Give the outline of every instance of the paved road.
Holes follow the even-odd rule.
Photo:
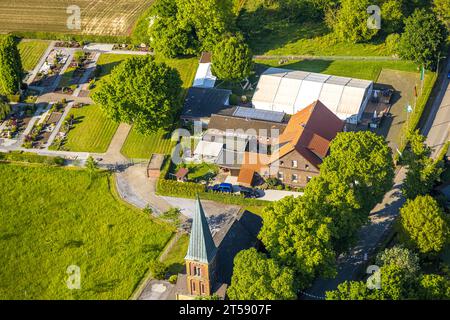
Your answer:
[[[338,273],[336,277],[332,279],[320,279],[316,280],[312,287],[308,290],[304,296],[305,299],[324,299],[326,291],[337,289],[337,285],[347,280],[356,280],[362,267],[365,265],[367,258],[376,252],[377,246],[384,238],[395,220],[401,207],[405,201],[404,197],[401,193],[401,184],[405,177],[406,171],[402,168],[396,175],[394,182],[394,188],[386,194],[382,202],[375,207],[371,212],[370,223],[363,227],[360,231],[359,240],[356,246],[345,255],[338,256]]]
[[[449,140],[450,128],[450,81],[447,77],[447,73],[450,69],[450,58],[442,76],[445,78],[441,86],[441,90],[438,95],[433,105],[429,118],[422,131],[423,135],[427,135],[426,143],[434,150],[433,157],[437,156],[444,143]]]

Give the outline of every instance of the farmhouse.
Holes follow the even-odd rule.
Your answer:
[[[197,198],[195,212],[193,218],[188,250],[185,258],[186,268],[186,274],[179,274],[177,280],[176,289],[176,300],[189,300],[194,299],[199,296],[210,296],[215,294],[224,299],[226,295],[226,290],[231,281],[234,257],[242,250],[260,246],[257,236],[262,226],[262,219],[258,216],[246,211],[242,213],[219,231],[212,235],[200,200]]]
[[[188,88],[188,90],[184,104],[181,119],[186,122],[193,121],[200,121],[202,125],[207,126],[211,115],[229,107],[229,98],[232,92],[229,90],[212,88],[194,87]]]
[[[308,106],[315,101],[319,100],[340,119],[355,124],[360,121],[373,89],[373,82],[365,80],[354,79],[301,71],[296,71],[278,68],[268,68],[261,76],[256,89],[252,102],[256,109],[279,111],[290,114],[294,114]]]
[[[344,127],[344,122],[336,116],[320,101],[316,101],[300,111],[291,117],[286,128],[280,136],[278,145],[272,145],[273,149],[271,155],[260,154],[256,154],[252,152],[246,152],[243,158],[243,162],[238,175],[238,181],[241,185],[250,186],[254,183],[255,175],[259,175],[264,178],[275,177],[285,184],[295,187],[303,187],[315,176],[319,175],[319,167],[324,158],[328,154],[330,142]]]

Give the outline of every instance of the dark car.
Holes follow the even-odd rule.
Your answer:
[[[228,183],[220,183],[222,184],[217,184],[213,186],[212,190],[217,192],[232,193],[233,191],[233,189],[232,184]]]
[[[245,197],[243,198],[256,198],[260,197],[260,195],[257,190],[251,188],[239,186],[239,193]]]

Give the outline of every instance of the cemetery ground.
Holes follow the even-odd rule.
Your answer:
[[[2,210],[0,217],[0,263],[2,267],[0,273],[0,299],[127,299],[131,294],[146,271],[151,261],[157,258],[175,230],[172,226],[154,219],[149,215],[122,202],[115,193],[113,177],[109,173],[102,172],[92,176],[84,170],[60,168],[36,165],[0,164],[0,183]],[[69,290],[66,285],[68,275],[66,271],[69,265],[78,265],[81,269],[81,290]]]
[[[68,151],[82,151],[87,152],[102,153],[106,152],[114,134],[117,129],[119,124],[108,118],[98,105],[90,105],[79,108],[72,108],[69,114],[69,117],[73,115],[74,122],[73,127],[68,133],[63,148]]]
[[[23,69],[26,71],[29,71],[33,69],[41,58],[44,53],[49,45],[49,41],[41,40],[29,40],[25,39],[20,41],[18,45],[19,50],[21,57]]]

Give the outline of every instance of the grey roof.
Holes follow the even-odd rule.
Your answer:
[[[205,118],[210,117],[212,113],[217,113],[222,110],[228,108],[229,98],[232,92],[229,90],[212,88],[192,87],[187,90],[186,98],[183,107],[182,118]]]
[[[197,197],[196,203],[196,207],[195,212],[193,218],[189,245],[186,257],[184,259],[189,260],[197,261],[205,263],[210,263],[214,258],[217,252],[217,248],[213,240],[206,218],[204,211],[199,198]]]

